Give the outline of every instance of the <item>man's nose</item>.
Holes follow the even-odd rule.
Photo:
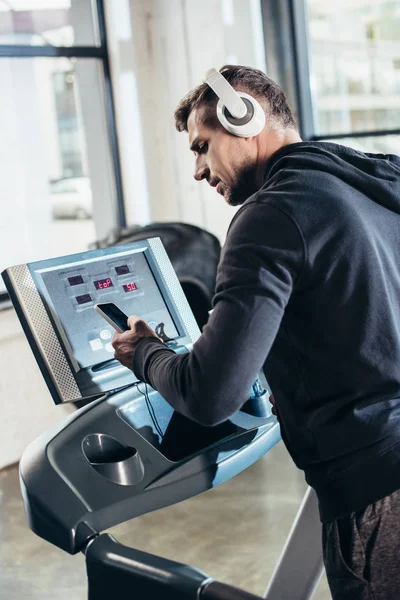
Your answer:
[[[208,174],[209,174],[209,170],[205,162],[201,161],[203,162],[196,163],[194,173],[194,177],[196,181],[200,181],[206,178],[207,178]]]

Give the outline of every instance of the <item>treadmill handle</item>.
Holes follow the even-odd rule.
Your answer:
[[[200,592],[199,600],[262,600],[262,598],[254,595],[241,589],[216,581],[212,581],[205,585]]]
[[[86,558],[86,562],[88,582],[88,600],[109,600],[114,597],[120,600],[144,600],[148,598],[161,598],[165,600],[262,600],[262,598],[255,596],[237,588],[215,581],[202,571],[192,567],[122,545],[109,534],[102,534],[90,540],[84,551]]]

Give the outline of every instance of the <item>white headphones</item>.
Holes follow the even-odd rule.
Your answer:
[[[220,72],[213,68],[206,72],[203,78],[203,82],[213,89],[219,99],[217,107],[217,117],[222,126],[230,133],[239,137],[252,137],[258,135],[263,129],[265,125],[265,113],[258,101],[248,94],[241,92],[236,92],[234,89]]]

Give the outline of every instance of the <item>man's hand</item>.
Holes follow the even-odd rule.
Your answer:
[[[157,335],[148,325],[145,321],[135,316],[131,316],[128,320],[129,331],[115,334],[112,343],[115,352],[114,356],[122,365],[132,370],[133,360],[134,353],[138,344],[143,338],[150,337],[156,337],[159,339]]]

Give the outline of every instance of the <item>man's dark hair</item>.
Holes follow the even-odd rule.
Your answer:
[[[250,67],[234,65],[225,65],[219,71],[236,90],[248,93],[264,104],[267,118],[275,117],[284,127],[298,129],[285,94],[281,88],[262,71]],[[204,119],[207,124],[217,124],[215,107],[218,99],[213,90],[207,84],[202,83],[187,94],[179,103],[174,113],[176,130],[181,131],[188,131],[187,121],[192,110],[204,106],[210,109],[205,111]]]

